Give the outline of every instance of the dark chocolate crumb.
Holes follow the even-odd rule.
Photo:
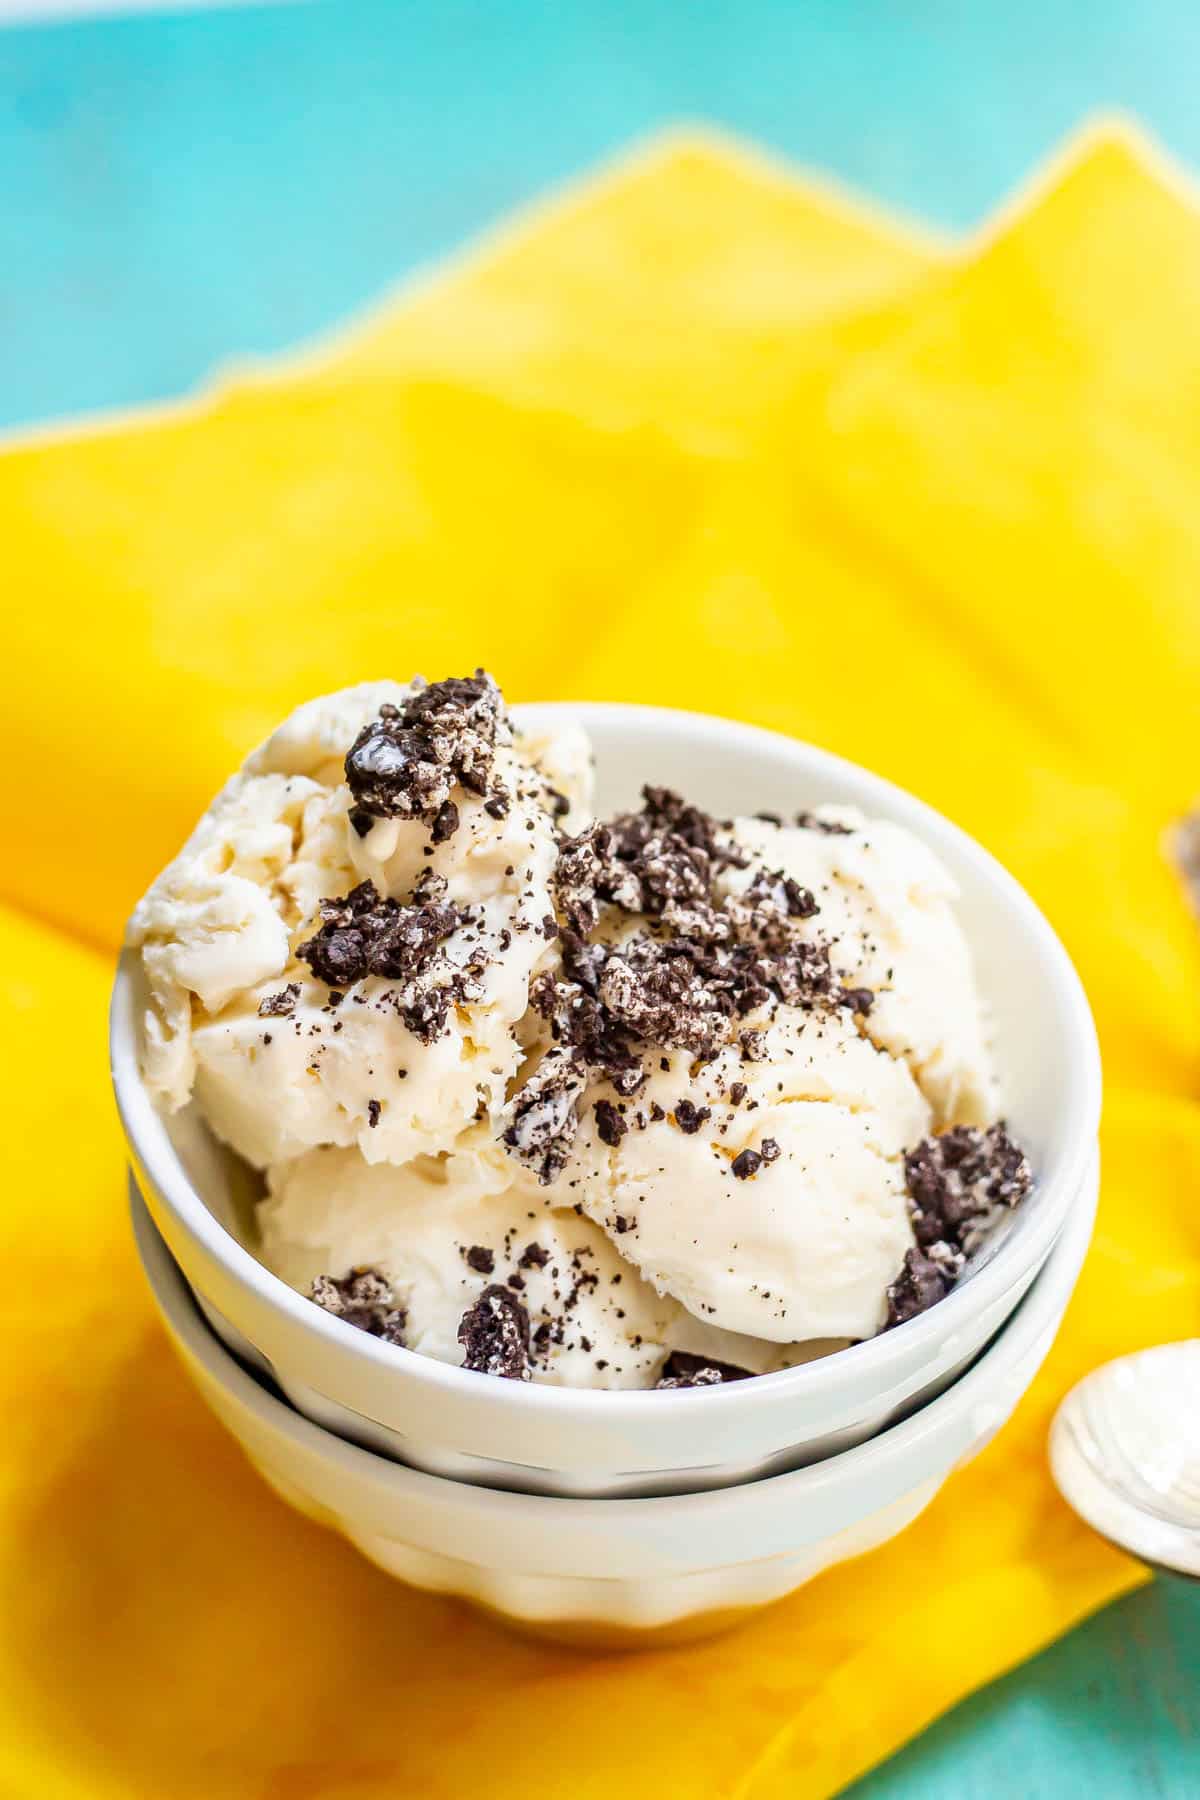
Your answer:
[[[746,1148],[734,1159],[731,1166],[733,1175],[740,1180],[746,1180],[754,1176],[762,1165],[763,1159],[760,1153],[751,1148]]]
[[[565,1164],[578,1127],[578,1108],[587,1084],[586,1068],[578,1057],[558,1047],[550,1050],[513,1101],[511,1121],[502,1136],[508,1151],[537,1171],[541,1183],[548,1184]]]
[[[259,1017],[285,1017],[293,1014],[301,992],[300,984],[292,982],[280,990],[261,999],[257,1008]]]
[[[446,800],[437,811],[430,826],[430,834],[433,844],[439,845],[449,840],[459,828],[460,816],[458,806],[451,800]]]
[[[985,1130],[961,1125],[922,1142],[905,1155],[905,1173],[910,1215],[918,1245],[928,1253],[941,1244],[954,1253],[969,1254],[983,1230],[1004,1210],[1015,1208],[1026,1198],[1034,1182],[1029,1162],[1001,1122]]]
[[[772,1163],[778,1159],[781,1153],[779,1144],[773,1137],[765,1137],[761,1140],[760,1153],[764,1163]]]
[[[665,1361],[656,1388],[661,1389],[673,1389],[722,1384],[726,1382],[752,1378],[752,1372],[740,1366],[691,1353],[676,1350],[669,1353]]]
[[[508,731],[498,688],[481,670],[472,677],[454,678],[414,689],[400,706],[381,705],[378,717],[361,730],[345,759],[346,778],[355,802],[355,814],[376,818],[423,819],[431,825],[449,800],[456,781],[472,793],[486,794],[498,737]],[[455,827],[442,824],[447,836]]]
[[[920,1248],[913,1248],[906,1253],[901,1272],[887,1289],[887,1317],[885,1329],[889,1329],[919,1315],[945,1297],[952,1284],[951,1279]]]
[[[543,1269],[550,1260],[550,1252],[536,1242],[532,1242],[524,1248],[519,1259],[519,1267]]]
[[[312,1284],[309,1297],[320,1307],[358,1329],[397,1345],[404,1345],[405,1312],[395,1306],[390,1285],[385,1277],[375,1268],[359,1267],[343,1278],[319,1275]]]
[[[601,1099],[594,1104],[597,1132],[602,1142],[611,1147],[616,1147],[629,1130],[626,1122],[611,1101]]]
[[[369,1127],[373,1128],[377,1127],[381,1114],[381,1102],[377,1099],[369,1099],[367,1103],[367,1119]]]
[[[463,1367],[468,1370],[506,1379],[527,1380],[529,1376],[530,1326],[528,1311],[504,1285],[492,1284],[485,1288],[476,1303],[464,1313],[458,1329],[458,1339],[465,1351]]]
[[[388,996],[406,1026],[426,1044],[439,1037],[452,1007],[480,997],[484,970],[483,951],[479,949],[467,964],[450,963],[439,954],[446,939],[476,919],[472,912],[445,902],[445,882],[430,870],[419,879],[408,905],[380,895],[368,879],[343,897],[321,902],[322,925],[313,938],[298,946],[297,953],[318,979],[340,991],[372,974],[397,983]]]
[[[888,1289],[887,1329],[904,1322],[936,1303],[948,1293],[964,1267],[967,1258],[1003,1211],[1017,1207],[1033,1188],[1033,1174],[1027,1159],[1002,1122],[985,1129],[960,1125],[922,1142],[905,1155],[905,1173],[909,1211],[917,1246],[907,1253],[901,1272]]]
[[[728,1094],[729,1103],[735,1107],[741,1104],[747,1092],[747,1084],[739,1079],[731,1084]]]
[[[680,1130],[689,1136],[698,1132],[702,1124],[711,1117],[711,1109],[707,1107],[698,1107],[689,1099],[685,1097],[677,1101],[674,1110],[675,1120]]]
[[[479,1245],[472,1245],[463,1252],[468,1266],[474,1271],[481,1274],[489,1275],[494,1272],[495,1262],[494,1252],[490,1248]]]

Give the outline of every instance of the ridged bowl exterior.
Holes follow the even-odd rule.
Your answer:
[[[135,1196],[132,1216],[143,1267],[169,1335],[201,1394],[272,1488],[290,1505],[342,1534],[372,1560],[408,1584],[470,1600],[518,1627],[575,1642],[638,1645],[718,1629],[804,1585],[821,1571],[887,1541],[919,1514],[951,1472],[978,1452],[1007,1420],[1050,1348],[1082,1265],[1092,1228],[1094,1205],[1081,1205],[1024,1300],[974,1367],[940,1397],[868,1443],[801,1470],[702,1494],[603,1500],[545,1497],[450,1481],[402,1466],[342,1440],[285,1405],[234,1359],[207,1325],[147,1211]]]

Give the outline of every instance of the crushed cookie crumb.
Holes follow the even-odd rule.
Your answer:
[[[704,1106],[698,1107],[689,1099],[685,1097],[676,1102],[674,1110],[675,1121],[682,1132],[688,1135],[695,1134],[712,1115],[711,1108]]]
[[[628,1131],[628,1125],[611,1101],[600,1099],[594,1105],[597,1133],[603,1143],[611,1147],[615,1148]]]
[[[465,1352],[463,1365],[465,1369],[505,1379],[529,1380],[530,1323],[527,1309],[506,1287],[493,1283],[485,1288],[476,1303],[464,1313],[458,1328],[458,1339]]]
[[[315,1304],[354,1327],[396,1345],[404,1345],[405,1312],[396,1306],[389,1282],[379,1270],[369,1267],[358,1267],[341,1279],[322,1274],[313,1281],[309,1296]]]
[[[257,1011],[259,1017],[287,1017],[293,1014],[301,993],[300,983],[291,982],[275,993],[265,996],[260,1000]]]

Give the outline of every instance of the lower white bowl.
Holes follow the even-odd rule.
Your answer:
[[[1095,1202],[1080,1203],[1027,1296],[972,1368],[941,1396],[871,1441],[800,1470],[702,1494],[596,1500],[529,1495],[448,1480],[401,1466],[343,1440],[296,1412],[247,1373],[209,1328],[142,1202],[134,1195],[132,1211],[139,1252],[160,1313],[191,1378],[264,1478],[289,1505],[339,1531],[382,1568],[413,1585],[472,1601],[516,1626],[570,1641],[633,1645],[714,1631],[800,1587],[823,1570],[892,1538],[924,1509],[948,1475],[982,1448],[1010,1416],[1051,1346],[1087,1251]]]

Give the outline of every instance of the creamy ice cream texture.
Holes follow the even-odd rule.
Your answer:
[[[945,1293],[980,1233],[1028,1190],[1029,1168],[1002,1131],[978,998],[948,872],[910,832],[842,810],[720,822],[652,787],[640,812],[600,824],[591,820],[589,747],[576,729],[534,741],[513,731],[494,683],[482,675],[433,685],[370,683],[302,706],[246,762],[136,909],[129,930],[146,972],[144,1077],[165,1108],[195,1104],[212,1130],[266,1177],[258,1253],[284,1279],[357,1327],[469,1369],[578,1386],[693,1385],[781,1368],[910,1317]]]
[[[150,989],[144,1061],[147,1082],[170,1109],[193,1097],[215,1132],[255,1166],[263,1169],[320,1145],[355,1145],[365,1160],[402,1163],[411,1156],[452,1150],[472,1120],[497,1114],[521,1057],[514,1029],[526,1011],[529,979],[547,949],[558,793],[546,769],[586,782],[587,759],[571,741],[518,748],[501,722],[483,793],[454,783],[457,826],[445,836],[423,813],[358,816],[343,766],[349,747],[385,707],[403,708],[412,690],[377,682],[300,707],[225,786],[187,843],[134,911],[128,940],[140,949]],[[422,882],[435,928],[448,922],[423,964],[410,973],[401,956],[363,971],[343,988],[319,978],[298,953],[320,926],[319,906],[367,882],[384,901],[410,897]],[[450,998],[443,1027],[426,1037],[409,1030],[403,1017],[426,993]]]

